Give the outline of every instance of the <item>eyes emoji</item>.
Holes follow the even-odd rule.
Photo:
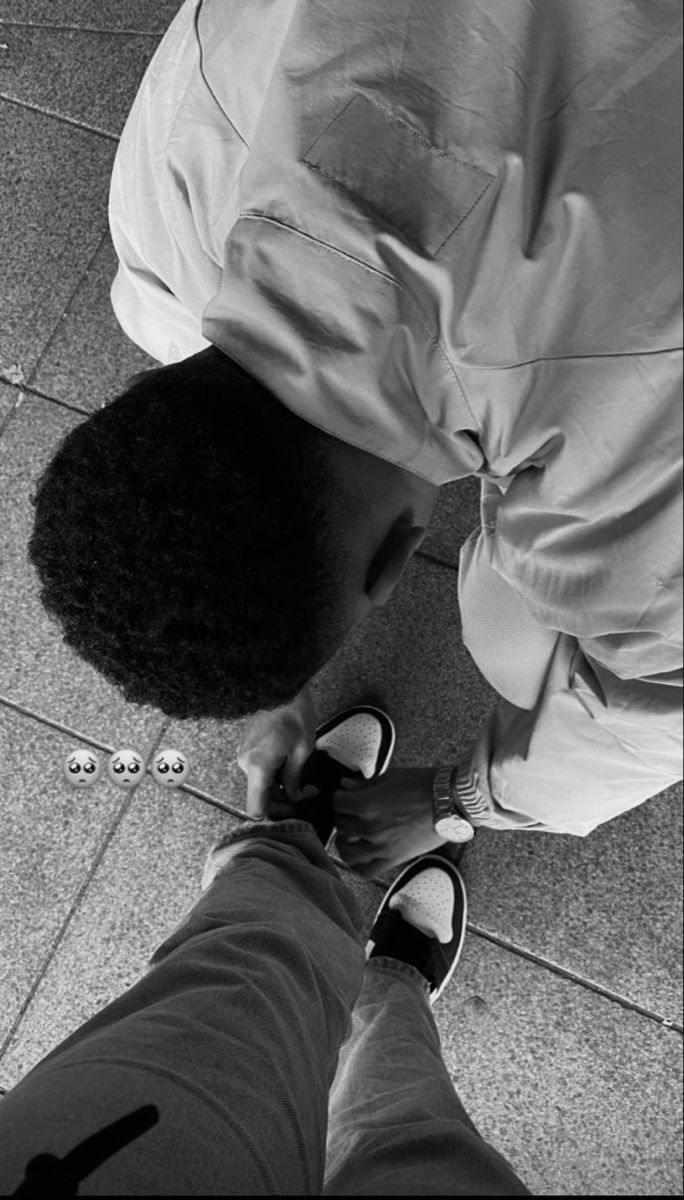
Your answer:
[[[69,753],[65,762],[64,773],[67,780],[73,787],[82,787],[91,785],[99,779],[102,769],[99,757],[95,751],[85,750],[77,750]]]
[[[178,786],[187,779],[189,772],[189,762],[187,756],[174,749],[169,749],[160,752],[153,760],[152,769],[152,775],[161,786],[168,787]]]

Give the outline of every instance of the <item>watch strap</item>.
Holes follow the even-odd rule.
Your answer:
[[[433,778],[433,824],[443,817],[453,815],[462,815],[453,795],[453,789],[454,775],[457,768],[452,765],[438,767]]]

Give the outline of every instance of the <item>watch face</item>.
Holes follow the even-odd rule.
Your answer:
[[[462,843],[471,840],[475,832],[473,826],[467,821],[456,815],[449,815],[439,819],[435,824],[435,830],[438,836],[449,842],[458,843]]]

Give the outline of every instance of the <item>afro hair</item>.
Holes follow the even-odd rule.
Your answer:
[[[294,414],[228,358],[219,378],[194,358],[153,372],[67,434],[40,478],[32,500],[36,515],[28,553],[40,577],[43,606],[61,625],[65,642],[123,692],[129,702],[153,705],[173,718],[235,718],[290,702],[335,649],[340,551],[338,524],[329,519],[335,499],[332,473],[326,468],[325,435]]]

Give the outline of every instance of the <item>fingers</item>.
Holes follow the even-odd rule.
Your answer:
[[[357,874],[365,878],[370,878],[378,876],[389,870],[392,865],[389,861],[378,854],[378,849],[361,836],[350,836],[346,833],[340,833],[339,828],[336,832],[336,849],[347,866]]]
[[[374,786],[377,781],[375,780],[359,780],[344,776],[340,783],[340,790],[349,791],[355,791]]]
[[[273,777],[272,773],[257,762],[251,762],[247,770],[247,787],[246,810],[249,816],[255,820],[264,816],[268,805],[269,793]]]

